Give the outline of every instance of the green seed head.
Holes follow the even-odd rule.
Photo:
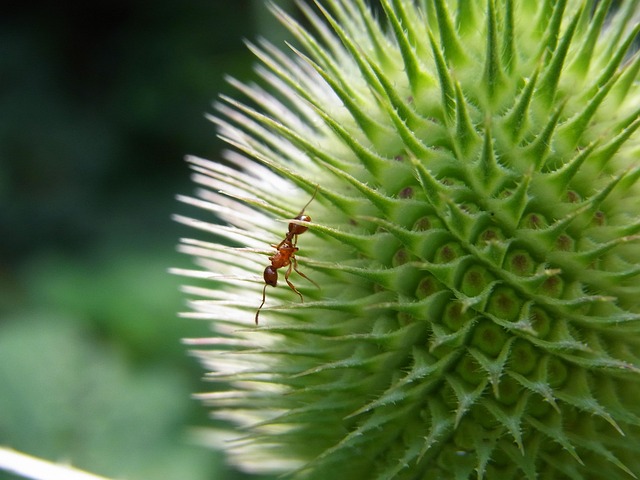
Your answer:
[[[233,147],[224,164],[189,157],[200,189],[197,198],[180,198],[217,215],[220,223],[177,217],[180,221],[217,237],[183,241],[181,249],[194,257],[201,269],[179,273],[210,281],[209,286],[184,287],[192,298],[187,316],[213,321],[214,337],[191,342],[212,347],[197,353],[219,387],[202,397],[236,440],[225,445],[231,459],[246,470],[291,473],[301,478],[398,479],[611,479],[640,477],[640,157],[640,55],[633,49],[640,31],[638,2],[579,0],[381,0],[383,14],[374,15],[363,0],[323,0],[316,9],[300,4],[311,32],[275,6],[275,13],[296,37],[299,46],[288,54],[265,41],[249,46],[261,62],[257,70],[260,86],[231,81],[248,100],[221,99],[215,119],[221,136]],[[262,271],[269,265],[278,272],[278,286],[265,285]],[[253,320],[264,294],[257,328]]]

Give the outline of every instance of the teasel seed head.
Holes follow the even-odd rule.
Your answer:
[[[190,299],[188,317],[212,322],[212,338],[189,340],[217,388],[199,396],[217,418],[228,422],[224,447],[232,461],[247,471],[287,473],[299,478],[400,479],[435,478],[522,479],[634,478],[640,475],[640,160],[640,56],[637,51],[640,9],[637,2],[566,0],[532,2],[521,0],[381,0],[382,12],[378,16],[361,0],[319,0],[314,7],[299,3],[309,29],[273,4],[271,9],[296,38],[298,47],[280,48],[262,40],[248,46],[259,59],[255,84],[229,79],[244,100],[222,97],[213,121],[230,148],[223,163],[188,157],[199,189],[194,197],[179,197],[202,210],[197,218],[175,217],[200,231],[199,239],[184,239],[179,249],[195,258],[198,269],[175,271],[200,281],[184,288]],[[319,289],[292,269],[289,278],[305,301],[283,282],[288,266],[281,266],[278,287],[267,286],[258,326],[253,324],[264,286],[263,271],[295,222],[309,229],[294,237],[296,268],[319,285]],[[295,219],[312,197],[305,211],[311,221]]]

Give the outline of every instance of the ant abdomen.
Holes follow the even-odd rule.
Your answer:
[[[277,286],[278,274],[277,270],[272,266],[270,265],[265,268],[263,275],[264,280],[265,284],[269,285],[274,287]]]

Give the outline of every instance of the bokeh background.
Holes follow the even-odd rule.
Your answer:
[[[216,160],[224,147],[216,137],[213,125],[204,118],[218,94],[234,92],[224,81],[225,74],[249,80],[254,61],[242,41],[263,36],[280,43],[287,35],[264,7],[263,0],[105,1],[89,2],[13,2],[0,11],[0,444],[46,459],[66,462],[100,475],[123,479],[196,480],[250,478],[226,465],[221,456],[194,443],[190,428],[211,425],[207,411],[189,396],[194,392],[211,390],[201,379],[203,371],[180,342],[180,338],[209,334],[208,325],[176,317],[185,305],[178,288],[182,280],[167,273],[168,267],[189,267],[190,261],[174,251],[179,236],[193,234],[170,220],[171,213],[191,213],[173,197],[193,191],[183,156],[188,153]],[[280,0],[275,3],[293,12],[293,2]],[[0,471],[0,479],[17,478]]]

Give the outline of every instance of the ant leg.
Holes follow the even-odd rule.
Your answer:
[[[297,259],[294,256],[292,259],[293,270],[299,275],[304,278],[311,283],[317,288],[320,289],[320,287],[315,281],[308,277],[298,269]]]
[[[302,303],[304,303],[304,299],[302,295],[293,284],[289,281],[289,277],[291,273],[293,267],[293,263],[290,263],[285,275],[285,280],[288,285],[300,298]],[[292,261],[295,261],[295,257],[293,257]]]
[[[266,290],[267,284],[265,284],[263,288],[262,297],[262,301],[256,312],[255,319],[255,324],[258,325],[258,319],[260,311],[263,306],[265,302],[266,296]]]

